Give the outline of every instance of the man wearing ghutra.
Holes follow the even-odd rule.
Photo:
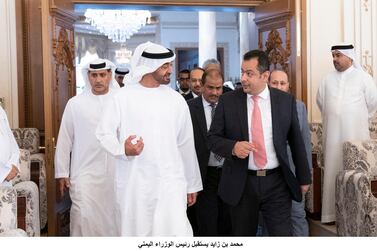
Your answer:
[[[70,214],[70,236],[114,236],[119,235],[116,225],[116,220],[114,182],[114,169],[115,159],[102,148],[96,138],[95,131],[102,114],[103,107],[112,97],[114,93],[120,87],[113,78],[113,71],[115,67],[109,60],[97,59],[88,64],[82,71],[86,85],[83,93],[70,99],[65,107],[60,128],[55,156],[55,178],[59,181],[61,197],[68,186],[72,204]]]
[[[202,185],[198,163],[195,152],[192,123],[187,104],[180,94],[169,87],[170,77],[172,70],[172,62],[176,55],[170,50],[158,44],[146,42],[136,48],[131,61],[130,73],[126,75],[124,81],[128,84],[117,93],[105,109],[104,115],[97,129],[97,137],[104,148],[117,158],[116,177],[117,202],[120,207],[121,236],[192,236],[193,232],[186,215],[187,206],[193,205],[196,201],[197,192],[202,190]]]
[[[129,73],[129,70],[126,68],[116,68],[115,71],[115,79],[118,83],[120,87],[123,87],[124,85],[123,80],[125,75]]]
[[[323,130],[324,166],[324,178],[321,221],[324,223],[330,223],[335,221],[335,184],[336,176],[341,169],[342,171],[343,159],[342,149],[344,141],[355,140],[365,140],[370,138],[368,126],[369,118],[371,118],[377,109],[377,89],[372,77],[362,70],[356,59],[353,45],[336,45],[331,48],[334,66],[336,71],[329,73],[323,80],[319,87],[317,94],[317,104],[322,114]]]

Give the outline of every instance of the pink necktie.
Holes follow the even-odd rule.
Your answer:
[[[252,143],[254,143],[257,151],[253,153],[254,162],[258,169],[263,169],[265,166],[267,162],[266,150],[265,147],[263,130],[262,123],[261,114],[258,103],[259,97],[260,96],[252,96],[253,101],[254,105],[253,106],[253,110],[251,122],[251,127]]]

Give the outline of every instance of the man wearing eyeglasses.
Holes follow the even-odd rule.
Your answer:
[[[186,100],[192,99],[194,97],[191,91],[190,86],[190,71],[186,69],[182,70],[181,70],[178,75],[178,90],[177,90],[185,99]]]

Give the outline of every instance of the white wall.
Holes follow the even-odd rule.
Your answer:
[[[255,18],[255,13],[251,12],[249,14],[248,12],[249,26],[249,34],[250,50],[252,50],[259,49],[258,40],[258,28],[254,20]]]
[[[176,12],[162,11],[160,14],[160,32],[161,44],[170,48],[174,51],[176,47],[198,47],[198,12]],[[224,71],[225,79],[239,77],[240,72],[239,49],[238,12],[222,12],[216,14],[217,28],[216,33],[218,46],[225,46],[224,55]],[[175,71],[171,81],[172,86],[176,78]]]
[[[323,76],[334,69],[332,63],[332,58],[330,50],[332,45],[343,41],[342,6],[342,0],[314,0],[316,1],[307,0],[307,26],[306,30],[307,34],[307,45],[308,51],[307,64],[308,102],[308,107],[309,119],[313,122],[317,122],[321,121],[321,116],[315,101],[316,93],[320,82]]]
[[[7,113],[8,119],[12,128],[18,127],[18,100],[17,77],[17,68],[16,43],[16,31],[15,8],[15,0],[0,0],[0,32],[1,36],[0,43],[0,96],[4,102],[5,109]]]

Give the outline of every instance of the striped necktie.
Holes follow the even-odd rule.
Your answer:
[[[215,113],[216,108],[216,104],[212,103],[210,104],[211,108],[211,123],[212,123]],[[217,161],[221,162],[219,161],[222,161],[223,158],[221,156],[214,153],[214,157]]]

